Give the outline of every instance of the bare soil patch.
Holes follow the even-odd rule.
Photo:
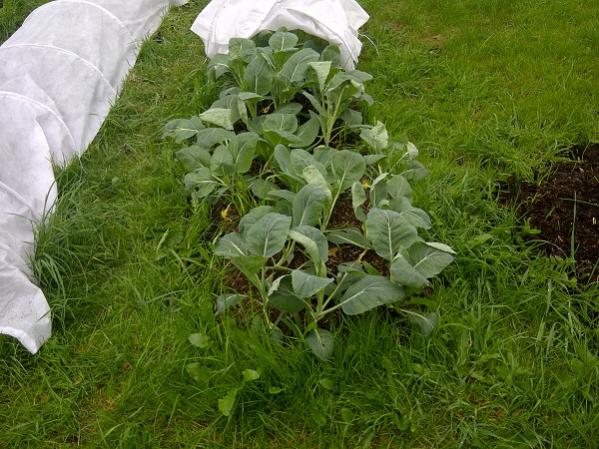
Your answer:
[[[539,184],[519,181],[513,177],[500,185],[500,201],[505,204],[516,204],[519,213],[523,219],[528,219],[531,226],[541,233],[528,239],[544,241],[543,250],[547,255],[570,257],[573,249],[576,262],[576,275],[579,280],[585,282],[599,282],[599,143],[588,146],[573,146],[568,154],[570,160],[558,163],[551,167],[549,176]]]

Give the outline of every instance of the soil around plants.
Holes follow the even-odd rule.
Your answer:
[[[326,265],[330,276],[338,275],[338,267],[343,264],[359,261],[373,268],[381,275],[389,276],[389,263],[371,250],[365,251],[361,248],[348,244],[335,246],[331,244],[329,250],[329,259]],[[340,196],[333,213],[329,225],[330,229],[352,228],[361,229],[362,223],[356,217],[352,206],[351,195],[346,192]],[[237,226],[240,216],[232,205],[228,206],[220,202],[214,209],[212,217],[215,223],[219,223],[221,229],[224,233],[237,231]],[[242,274],[230,265],[225,274],[226,283],[234,292],[245,294],[249,293],[253,288]],[[290,269],[298,269],[308,262],[306,255],[300,251],[296,251],[293,259],[289,265]],[[367,209],[363,207],[364,212],[368,213]]]
[[[500,201],[504,204],[515,204],[519,215],[524,219],[529,220],[530,226],[539,231],[538,235],[527,237],[531,240],[543,242],[543,251],[550,256],[570,257],[573,250],[576,263],[576,276],[578,280],[587,283],[599,282],[599,143],[588,146],[575,146],[570,149],[567,161],[556,163],[549,171],[549,176],[539,184],[519,181],[513,177],[500,184]]]

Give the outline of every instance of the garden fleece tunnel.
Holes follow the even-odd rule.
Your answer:
[[[35,353],[51,333],[50,310],[44,295],[34,283],[28,262],[33,250],[34,228],[50,210],[57,196],[52,164],[63,166],[84,151],[96,135],[117,97],[128,71],[135,62],[143,39],[156,30],[169,6],[185,5],[186,0],[59,0],[48,3],[31,13],[21,28],[0,47],[0,333],[15,336],[30,352]]]
[[[81,154],[93,140],[117,98],[126,75],[135,62],[144,38],[156,30],[169,7],[185,5],[189,0],[56,0],[48,3],[31,13],[21,28],[0,47],[0,333],[16,337],[30,352],[35,353],[51,334],[50,308],[42,291],[35,285],[29,262],[34,250],[34,229],[51,211],[58,195],[52,165],[62,167]],[[357,31],[370,17],[354,0],[213,0],[198,17],[191,29],[203,39],[208,57],[228,51],[229,39],[234,37],[249,38],[262,31],[280,29],[301,30],[340,46],[343,65],[349,69],[355,67],[361,47]]]

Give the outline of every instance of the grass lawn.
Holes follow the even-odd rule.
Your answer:
[[[85,156],[57,175],[62,198],[52,222],[39,231],[35,269],[53,310],[54,336],[33,358],[9,338],[0,341],[0,448],[401,448],[598,448],[599,440],[599,285],[577,285],[571,274],[574,259],[545,258],[522,238],[533,231],[509,209],[497,205],[496,182],[513,174],[528,180],[538,179],[567,146],[599,141],[599,3],[590,1],[566,0],[361,1],[372,17],[365,29],[365,46],[360,68],[375,75],[368,92],[377,100],[373,110],[395,137],[407,136],[419,147],[430,176],[415,186],[415,205],[432,213],[435,239],[450,244],[460,256],[435,282],[434,296],[422,300],[422,310],[440,313],[440,323],[430,338],[422,338],[409,322],[379,311],[345,320],[338,330],[338,344],[331,362],[319,362],[301,342],[283,347],[271,342],[260,319],[214,318],[212,295],[223,287],[222,263],[211,256],[210,217],[191,213],[181,180],[183,169],[172,157],[178,146],[160,139],[159,130],[169,119],[194,115],[210,105],[218,90],[206,80],[202,43],[187,29],[206,2],[192,0],[188,6],[172,11],[162,25],[159,38],[148,41],[110,117]],[[7,38],[32,7],[44,2],[5,0],[0,13],[0,40]],[[218,398],[241,386],[233,416],[225,418],[218,412]],[[193,332],[207,333],[212,345],[196,349],[186,339]],[[262,372],[259,381],[242,384],[242,370],[249,368]]]

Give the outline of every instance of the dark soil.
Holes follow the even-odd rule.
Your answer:
[[[248,129],[246,125],[242,121],[238,121],[234,123],[234,132],[237,134],[248,132]]]
[[[232,290],[237,293],[244,294],[249,294],[253,287],[252,286],[244,275],[234,267],[230,267],[230,269],[226,272],[224,277],[227,285]]]
[[[361,228],[362,223],[357,219],[353,210],[351,193],[347,192],[343,192],[340,196],[336,204],[328,227],[331,229],[336,229],[352,227]],[[364,207],[364,212],[367,213],[367,211]]]
[[[224,201],[219,201],[212,209],[212,222],[216,224],[217,222],[224,235],[225,234],[237,231],[237,227],[241,217],[234,205],[225,203]]]
[[[599,144],[594,144],[588,147],[576,146],[571,149],[569,156],[571,160],[555,164],[550,171],[550,176],[540,184],[520,182],[513,177],[500,185],[500,200],[505,204],[516,204],[518,212],[523,218],[528,219],[532,227],[539,230],[541,234],[528,238],[543,241],[543,251],[548,255],[553,256],[570,257],[572,250],[572,239],[574,246],[574,255],[576,262],[576,276],[579,281],[588,282],[599,282]]]
[[[351,148],[357,151],[356,147],[360,145],[361,141],[360,134],[354,131],[347,128],[342,120],[338,119],[334,126],[336,129],[340,129],[342,131],[333,135],[329,145],[331,147],[337,149]]]
[[[363,249],[351,245],[339,245],[341,246],[331,248],[329,254],[329,259],[327,263],[328,269],[333,273],[337,274],[337,267],[341,264],[360,260],[373,266],[382,275],[386,276],[389,274],[387,261],[380,257],[373,251],[368,251],[362,255]],[[340,196],[337,203],[329,224],[329,229],[339,229],[351,227],[361,229],[363,223],[357,219],[353,210],[351,195],[347,192]],[[367,209],[363,207],[364,212],[367,213]]]
[[[347,244],[332,248],[329,254],[329,259],[327,263],[328,269],[336,274],[338,266],[344,263],[356,262],[359,258],[361,262],[365,262],[373,267],[383,276],[389,276],[389,271],[388,262],[377,255],[374,251],[370,250],[362,254],[364,250],[355,246]]]
[[[274,102],[271,100],[265,99],[267,100],[262,100],[258,102],[257,107],[258,115],[266,115],[271,113],[274,112]]]
[[[302,107],[301,115],[305,116],[306,117],[310,117],[310,111],[316,112],[316,111],[306,96],[305,96],[301,93],[297,93],[292,100],[292,102],[300,104]],[[313,95],[313,92],[309,92],[312,93]]]

